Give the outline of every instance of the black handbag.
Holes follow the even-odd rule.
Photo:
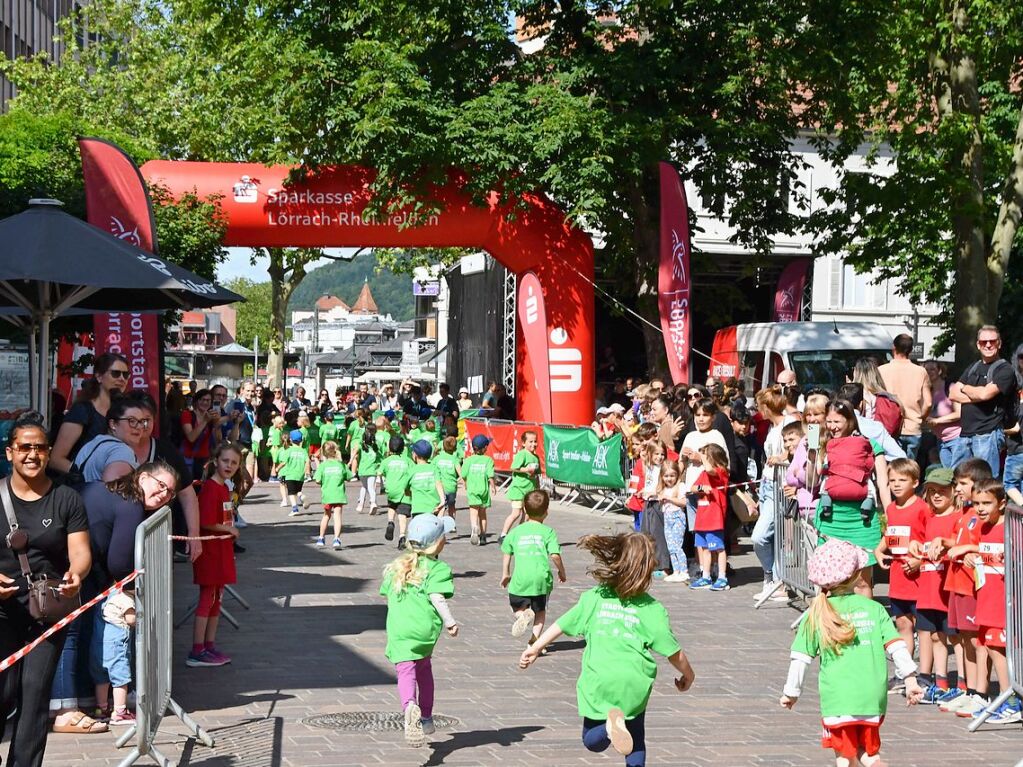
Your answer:
[[[42,624],[54,624],[81,606],[80,594],[70,598],[60,592],[61,581],[43,576],[33,577],[26,551],[29,540],[27,534],[19,528],[9,487],[9,478],[0,482],[0,505],[3,505],[10,529],[6,543],[18,556],[23,575],[28,583],[28,603],[30,615]]]

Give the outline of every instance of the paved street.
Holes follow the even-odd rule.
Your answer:
[[[590,754],[580,744],[574,689],[582,643],[563,639],[527,673],[516,669],[522,643],[509,636],[510,613],[500,580],[499,547],[470,547],[467,514],[460,510],[460,537],[442,554],[455,570],[457,591],[451,608],[464,627],[456,640],[443,635],[434,658],[437,692],[436,714],[457,718],[456,726],[439,730],[425,750],[407,749],[400,732],[342,732],[304,724],[308,717],[347,712],[395,712],[398,707],[393,669],[383,655],[385,604],[377,594],[381,569],[396,551],[382,540],[385,517],[347,513],[344,551],[317,550],[310,544],[319,513],[292,520],[278,506],[276,487],[260,486],[242,511],[251,524],[241,535],[248,552],[239,557],[239,591],[252,603],[248,612],[228,598],[226,604],[242,623],[240,632],[224,623],[218,644],[235,662],[220,669],[189,669],[184,664],[190,641],[190,623],[175,632],[174,698],[218,740],[214,750],[188,740],[176,719],[165,721],[159,748],[188,765],[255,767],[286,765],[620,765],[618,755]],[[774,603],[757,612],[751,607],[759,573],[750,552],[736,560],[738,585],[726,593],[694,592],[674,584],[656,583],[653,593],[665,603],[698,676],[693,691],[680,696],[671,685],[670,668],[664,661],[648,712],[649,765],[833,765],[830,755],[820,748],[815,671],[795,712],[785,712],[776,703],[785,674],[794,610]],[[882,733],[889,764],[905,767],[954,763],[990,767],[1012,767],[1023,755],[1023,733],[1019,725],[966,734],[966,722],[926,706],[907,711],[894,696]],[[592,581],[585,573],[590,558],[571,545],[583,532],[625,529],[625,516],[600,517],[581,509],[555,506],[549,521],[559,532],[570,582],[552,595],[551,618],[556,618]],[[47,765],[116,765],[124,755],[113,748],[114,734],[86,736],[50,735]],[[194,597],[190,566],[176,565],[177,611],[183,612]],[[491,517],[498,528],[508,505],[501,500]]]

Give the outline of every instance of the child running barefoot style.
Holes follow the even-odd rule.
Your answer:
[[[727,500],[728,470],[728,453],[716,443],[709,443],[699,449],[703,469],[690,489],[690,495],[696,495],[695,542],[702,574],[697,580],[690,584],[691,589],[709,589],[713,591],[722,591],[730,589],[727,578],[727,549],[724,530]],[[717,578],[711,579],[712,564],[716,557]]]
[[[450,566],[438,558],[453,524],[450,517],[438,517],[432,514],[421,514],[411,520],[408,527],[408,550],[384,568],[380,594],[386,597],[388,608],[386,622],[386,657],[396,668],[399,697],[404,714],[404,729],[406,741],[411,747],[422,747],[435,730],[433,722],[434,686],[431,658],[443,627],[451,637],[457,636],[459,628],[446,601],[454,595],[453,575]]]
[[[234,508],[227,484],[237,473],[242,461],[241,450],[232,443],[224,442],[219,445],[213,456],[214,474],[203,483],[198,496],[201,536],[230,535],[229,539],[203,541],[202,553],[193,563],[194,582],[200,589],[193,634],[193,648],[185,661],[188,667],[215,667],[230,663],[231,659],[217,650],[215,644],[224,587],[236,582],[236,573],[233,540],[237,538],[238,531],[234,524]]]
[[[511,631],[513,637],[520,637],[532,628],[529,644],[533,644],[543,631],[548,599],[553,587],[553,579],[547,558],[552,560],[558,572],[559,581],[564,584],[567,579],[555,530],[544,524],[549,509],[549,495],[544,490],[535,490],[525,494],[524,505],[527,520],[512,530],[502,543],[503,563],[501,586],[508,588],[510,604],[515,616]],[[511,568],[514,559],[514,573]]]
[[[659,469],[658,495],[664,520],[664,535],[672,566],[672,574],[664,578],[664,582],[683,583],[689,581],[688,560],[684,548],[685,534],[687,529],[686,494],[684,485],[681,481],[682,470],[677,460],[665,459]]]
[[[465,486],[470,512],[471,532],[470,541],[471,545],[487,545],[487,511],[497,490],[496,486],[494,460],[485,454],[491,441],[484,435],[476,435],[471,442],[473,454],[463,460],[461,477]]]
[[[380,470],[388,503],[388,520],[384,536],[386,541],[393,541],[395,533],[395,524],[397,519],[399,530],[399,539],[404,539],[408,520],[411,514],[411,508],[406,498],[406,486],[402,481],[411,471],[414,463],[405,455],[405,440],[399,436],[391,436],[388,443],[389,454],[381,463]]]
[[[1005,533],[1004,518],[1006,502],[1006,490],[997,479],[979,480],[973,487],[973,510],[981,522],[979,536],[976,542],[952,547],[948,555],[951,560],[962,558],[966,567],[974,572],[977,585],[977,604],[975,617],[979,642],[987,650],[1003,694],[1012,690],[1006,654],[1006,606],[1005,583]],[[995,724],[1019,723],[1023,717],[1020,698],[1011,693],[996,708],[993,704],[984,708],[993,710],[985,721]],[[973,712],[973,718],[980,718],[983,710]]]
[[[692,668],[671,630],[668,614],[663,605],[648,593],[656,563],[653,541],[644,534],[631,532],[612,536],[585,536],[577,545],[595,555],[597,563],[591,572],[600,584],[583,593],[576,605],[545,630],[538,640],[524,651],[519,662],[520,668],[527,669],[546,646],[564,634],[585,637],[586,643],[577,690],[578,711],[583,719],[583,744],[589,751],[602,752],[611,746],[624,757],[627,767],[642,767],[645,763],[645,711],[658,669],[651,651],[665,656],[681,675],[675,682],[676,688],[683,693],[692,686],[695,676]]]
[[[323,515],[320,522],[319,533],[315,543],[317,547],[325,547],[325,535],[329,521],[333,520],[334,537],[332,543],[333,550],[342,549],[341,538],[343,508],[347,500],[345,482],[351,478],[351,473],[340,457],[340,448],[335,441],[328,441],[321,444],[320,455],[321,459],[315,471],[314,480],[321,488],[323,508]]]
[[[511,504],[512,509],[502,525],[502,530],[498,540],[499,546],[514,525],[523,521],[523,499],[526,493],[539,488],[539,477],[541,469],[539,458],[536,453],[538,438],[536,432],[528,431],[522,433],[522,448],[514,455],[511,466],[512,481],[507,493],[507,497]]]
[[[284,491],[282,495],[286,494],[286,502],[282,502],[282,506],[291,505],[291,511],[289,517],[299,516],[299,504],[308,509],[309,504],[302,492],[304,481],[310,470],[309,457],[307,451],[302,445],[302,434],[300,430],[295,429],[282,437],[282,444],[276,469],[280,480],[284,482]]]
[[[916,703],[923,693],[915,678],[916,667],[910,649],[900,637],[883,605],[853,591],[869,562],[867,551],[845,541],[830,538],[811,555],[808,565],[809,579],[821,589],[801,622],[791,649],[791,662],[780,705],[792,709],[801,694],[805,672],[816,656],[821,658],[819,678],[820,702],[824,730],[822,746],[834,751],[837,767],[882,767],[880,727],[887,709],[887,670],[886,653],[894,659],[896,676],[906,682],[907,705]]]

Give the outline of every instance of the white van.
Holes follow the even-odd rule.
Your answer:
[[[880,364],[891,357],[892,338],[884,328],[876,323],[858,322],[790,322],[786,323],[753,323],[726,327],[716,333],[711,355],[710,375],[719,380],[735,377],[745,382],[747,392],[753,392],[774,381],[781,370],[788,368],[794,370],[802,390],[819,387],[834,391],[846,381],[846,375],[861,356],[875,356]]]

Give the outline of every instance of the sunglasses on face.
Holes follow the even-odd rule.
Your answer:
[[[687,399],[695,399],[700,397],[702,395],[698,392],[691,392],[687,394]]]
[[[34,452],[43,455],[48,454],[51,448],[48,444],[26,443],[11,445],[13,451],[20,455],[25,456]]]
[[[129,370],[111,369],[106,372],[112,377],[118,379],[128,379],[130,374]]]
[[[123,417],[115,419],[120,422],[126,422],[133,428],[147,428],[150,424],[152,419],[146,418],[141,419],[134,417]]]
[[[1000,339],[981,339],[977,341],[978,346],[995,346],[1000,343]]]

